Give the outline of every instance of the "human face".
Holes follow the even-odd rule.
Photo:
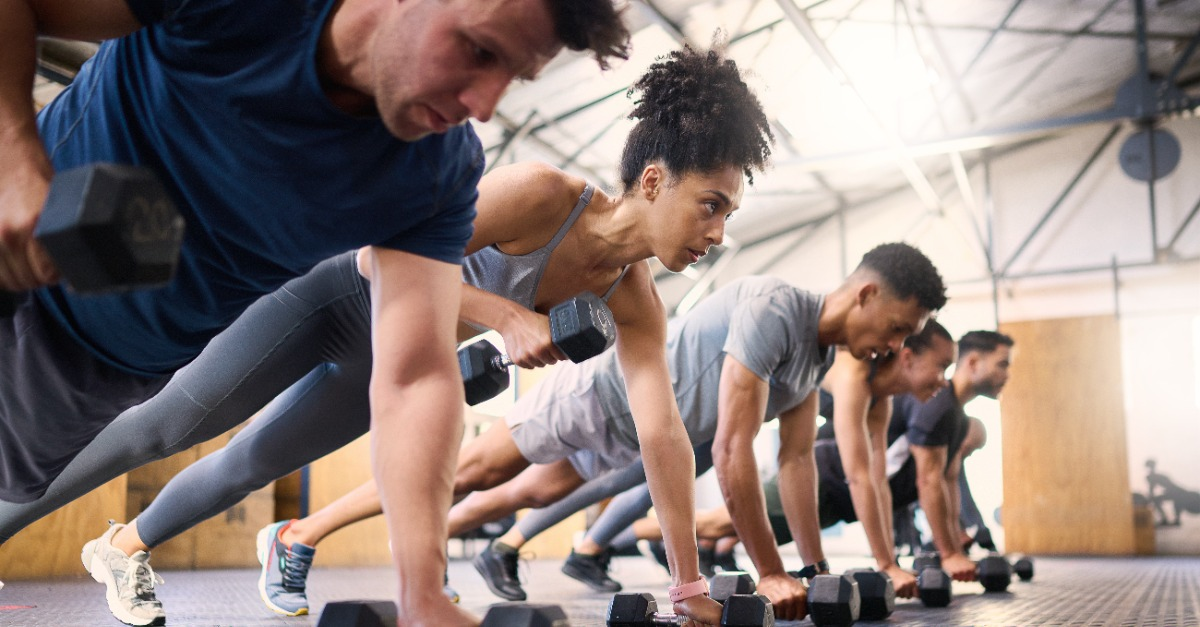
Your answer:
[[[663,265],[675,273],[700,260],[712,246],[722,244],[726,222],[740,205],[743,192],[743,176],[740,167],[728,166],[706,173],[688,173],[668,181],[664,175],[652,194],[651,225],[649,232],[654,241],[650,244],[654,254]]]
[[[515,78],[531,80],[562,47],[554,32],[554,23],[545,0],[383,0],[389,3],[370,40],[369,51],[371,75],[368,89],[383,122],[394,136],[410,142],[432,133],[441,133],[472,118],[485,122],[490,119],[500,98]]]
[[[846,344],[855,359],[872,359],[879,355],[899,352],[907,336],[920,332],[929,316],[929,311],[920,306],[914,296],[902,301],[874,283],[869,283],[860,288],[855,306],[848,315],[846,325]]]
[[[940,336],[933,336],[931,345],[919,354],[906,349],[902,352],[903,374],[908,392],[923,402],[929,400],[947,385],[945,372],[955,360],[956,346],[954,342]]]
[[[998,397],[1009,377],[1009,368],[1011,360],[1011,348],[1004,345],[998,345],[996,349],[990,353],[980,353],[976,355],[974,375],[972,381],[973,388],[981,396],[994,399]]]

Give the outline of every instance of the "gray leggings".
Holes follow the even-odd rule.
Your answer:
[[[247,494],[343,446],[369,430],[368,392],[371,361],[369,284],[358,274],[353,252],[326,261],[253,305],[230,327],[214,339],[197,359],[177,373],[163,390],[149,400],[122,413],[73,459],[40,499],[24,504],[0,503],[0,544],[33,522],[121,474],[213,438],[238,425],[267,405],[262,414],[221,450],[197,462],[175,477],[138,519],[141,538],[153,547],[236,503]]]
[[[532,538],[584,508],[609,497],[615,497],[588,531],[587,538],[603,547],[610,545],[615,537],[637,520],[645,516],[652,505],[643,463],[639,460],[629,466],[607,473],[587,482],[565,497],[552,505],[532,511],[517,523],[516,528],[527,540]],[[697,478],[711,468],[712,464],[711,441],[694,448]]]

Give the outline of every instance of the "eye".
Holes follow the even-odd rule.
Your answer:
[[[470,53],[475,62],[480,65],[489,65],[493,63],[498,59],[497,55],[487,48],[472,41],[467,41],[470,48]]]

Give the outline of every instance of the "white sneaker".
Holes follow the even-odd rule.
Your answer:
[[[81,554],[81,559],[85,568],[92,576],[95,581],[105,584],[108,607],[117,619],[129,625],[140,626],[165,626],[166,618],[160,602],[155,598],[154,585],[163,583],[162,578],[155,574],[149,564],[150,554],[142,550],[129,557],[111,544],[112,536],[126,525],[110,522],[111,527],[101,536],[86,543]]]

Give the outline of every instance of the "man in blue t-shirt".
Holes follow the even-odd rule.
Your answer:
[[[336,253],[370,245],[362,266],[372,281],[373,346],[372,421],[375,438],[374,462],[386,504],[406,500],[404,520],[389,516],[391,535],[407,539],[396,548],[407,621],[444,625],[466,621],[440,595],[445,521],[454,457],[462,427],[462,386],[453,349],[461,283],[460,259],[470,233],[483,150],[467,119],[487,120],[512,79],[533,77],[563,47],[592,51],[602,66],[610,56],[624,56],[629,34],[610,0],[404,0],[266,0],[248,3],[229,0],[107,0],[79,5],[53,0],[27,0],[0,5],[0,133],[4,167],[0,169],[0,290],[20,291],[15,312],[0,322],[0,500],[25,503],[39,496],[85,444],[124,410],[152,396],[252,303]],[[32,236],[53,172],[98,161],[143,165],[156,172],[188,223],[176,277],[160,290],[81,297],[58,285],[57,269]],[[31,93],[37,35],[107,40],[69,88],[35,117]],[[399,464],[428,472],[383,473]],[[421,441],[402,437],[421,429]]]

